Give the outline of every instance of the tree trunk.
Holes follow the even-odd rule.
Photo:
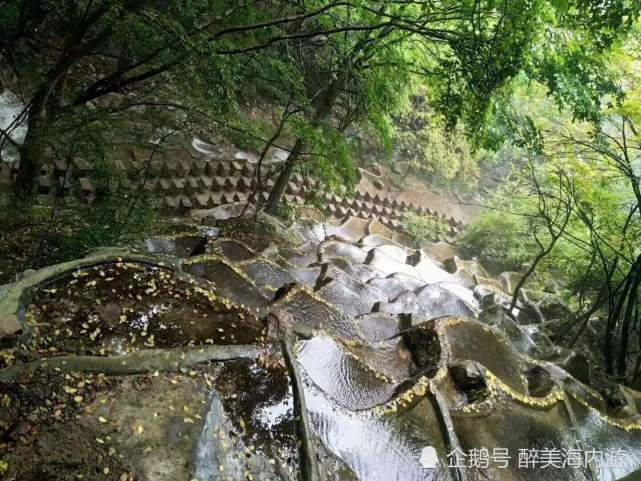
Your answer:
[[[277,213],[278,207],[286,190],[290,178],[294,168],[295,164],[299,157],[303,148],[303,140],[299,138],[296,141],[292,149],[285,162],[285,164],[272,189],[266,203],[265,212],[271,215],[275,215]]]
[[[637,291],[641,282],[641,270],[638,269],[635,273],[634,279],[628,295],[621,331],[621,340],[617,363],[617,372],[622,381],[626,379],[627,357],[629,341],[630,330],[633,314],[637,299]]]
[[[616,329],[620,319],[623,308],[626,304],[626,300],[631,299],[631,289],[637,276],[639,270],[641,270],[641,256],[640,254],[630,268],[625,278],[622,292],[620,293],[614,309],[609,312],[606,329],[604,343],[604,357],[606,366],[606,373],[610,375],[614,375],[614,338]]]

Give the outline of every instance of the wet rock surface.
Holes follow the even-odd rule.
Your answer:
[[[21,338],[3,340],[0,376],[0,462],[0,473],[8,480],[72,479],[147,480],[383,480],[546,480],[621,479],[641,467],[641,397],[634,390],[619,390],[606,397],[589,388],[589,370],[570,352],[562,358],[563,368],[548,362],[555,347],[540,330],[541,316],[561,317],[564,307],[550,299],[535,304],[521,298],[513,315],[504,308],[517,275],[512,272],[495,281],[476,261],[462,260],[451,246],[442,243],[414,251],[386,238],[388,228],[359,218],[343,222],[288,228],[296,246],[277,239],[265,228],[253,236],[242,220],[146,242],[145,250],[159,259],[178,259],[170,266],[113,259],[52,276],[1,307],[20,320]],[[588,450],[623,450],[621,466],[611,470],[591,462],[579,467],[519,466],[518,450]],[[474,463],[459,467],[448,466],[448,453],[509,448],[512,460],[504,467]],[[110,365],[110,372],[97,372],[94,360],[154,351],[169,353],[140,370]],[[203,349],[233,345],[246,355],[231,353],[205,359]],[[73,370],[63,364],[73,357]],[[433,454],[436,464],[424,465]]]
[[[155,347],[173,347],[190,344],[246,344],[254,342],[261,329],[255,317],[242,308],[237,307],[209,292],[192,279],[181,278],[169,270],[132,262],[116,262],[103,264],[76,272],[47,284],[34,294],[34,301],[26,315],[32,322],[37,334],[34,338],[43,354],[52,355],[66,352],[105,355]]]

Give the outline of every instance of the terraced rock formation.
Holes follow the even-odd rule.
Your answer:
[[[267,245],[259,251],[233,239],[217,236],[211,225],[195,226],[183,234],[148,240],[142,253],[102,252],[85,259],[32,273],[0,290],[0,315],[18,319],[24,331],[18,341],[6,341],[0,373],[1,427],[5,480],[59,479],[170,480],[450,480],[620,480],[641,468],[641,395],[621,386],[616,404],[573,376],[574,365],[563,365],[572,354],[548,342],[528,313],[537,307],[520,303],[514,317],[504,310],[510,296],[475,261],[442,260],[447,246],[440,244],[414,251],[393,240],[396,235],[378,221],[351,217],[342,222],[307,223],[287,229],[298,237],[297,246]],[[458,452],[467,456],[449,463]],[[607,452],[607,462],[595,455]]]
[[[131,148],[115,162],[115,166],[133,180],[147,169],[154,173],[143,186],[158,194],[166,211],[171,214],[185,213],[193,209],[211,209],[222,206],[213,213],[217,216],[238,215],[250,198],[255,186],[254,180],[258,161],[256,155],[248,152],[231,152],[194,139],[191,146],[180,146],[167,151],[150,153],[147,149]],[[392,188],[391,171],[377,164],[372,170],[359,169],[360,179],[353,197],[328,194],[323,200],[331,217],[341,219],[351,216],[367,219],[375,219],[387,227],[398,229],[404,216],[410,211],[441,219],[450,226],[449,235],[454,236],[470,216],[462,207],[442,199],[424,188],[407,186],[402,190]],[[56,191],[73,191],[91,201],[96,192],[91,179],[91,166],[78,157],[69,162],[57,162],[52,169],[43,171],[39,181],[39,193],[46,194]],[[305,179],[299,174],[294,174],[286,190],[285,198],[288,203],[302,205],[314,184],[313,179]],[[269,190],[273,187],[275,174],[283,155],[277,150],[262,164],[261,177],[264,181],[264,190],[261,194],[266,200]],[[0,181],[10,184],[12,165],[0,163]]]

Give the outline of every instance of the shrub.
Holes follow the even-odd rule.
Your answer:
[[[449,228],[447,224],[438,217],[421,215],[410,213],[405,217],[403,227],[405,231],[412,239],[414,246],[418,248],[429,242],[438,240],[445,236]]]
[[[518,270],[533,258],[536,252],[536,246],[532,238],[527,231],[527,224],[520,218],[498,211],[487,211],[470,223],[459,239],[460,245],[482,261],[490,265],[495,266],[500,270]]]

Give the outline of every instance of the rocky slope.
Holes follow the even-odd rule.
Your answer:
[[[4,320],[18,321],[23,332],[17,340],[5,337],[0,378],[1,469],[8,480],[64,479],[167,480],[387,480],[608,480],[621,479],[641,467],[641,395],[621,387],[617,395],[607,399],[568,372],[583,373],[569,353],[552,345],[538,330],[540,311],[532,303],[521,303],[513,318],[504,311],[508,296],[474,261],[446,260],[452,249],[441,242],[416,252],[392,240],[393,232],[378,222],[351,217],[342,222],[307,222],[281,229],[295,245],[237,240],[222,236],[217,219],[204,217],[203,223],[173,237],[149,239],[142,252],[104,251],[84,259],[30,273],[0,291],[0,310]],[[457,463],[449,463],[453,453],[464,453]]]

